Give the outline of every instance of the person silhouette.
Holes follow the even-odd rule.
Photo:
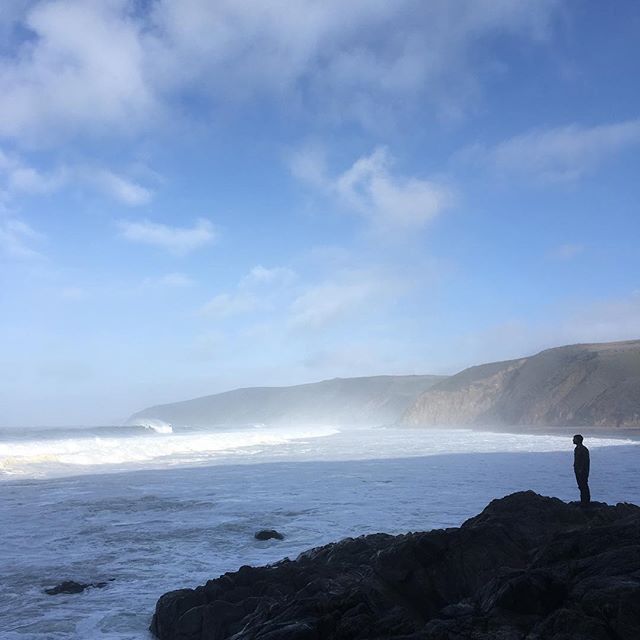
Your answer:
[[[590,490],[588,484],[588,480],[590,468],[590,457],[588,448],[583,445],[583,436],[579,434],[573,435],[573,444],[575,444],[574,457],[574,471],[578,487],[580,491],[580,501],[582,505],[588,505],[590,502]]]

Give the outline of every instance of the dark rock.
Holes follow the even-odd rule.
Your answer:
[[[65,594],[73,594],[80,593],[89,588],[104,588],[108,584],[107,582],[89,583],[86,584],[73,581],[65,581],[49,589],[45,589],[45,593],[50,595]],[[114,579],[110,579],[111,582]]]
[[[352,538],[304,552],[294,561],[285,560],[266,567],[242,567],[200,587],[171,592],[159,598],[150,630],[162,640],[355,640],[393,638],[400,640],[546,640],[631,640],[640,638],[640,507],[627,504],[609,505],[597,504],[587,510],[527,491],[493,501],[482,513],[456,528],[395,536],[380,534]]]
[[[262,541],[272,539],[282,540],[285,538],[282,534],[275,530],[268,529],[264,529],[259,531],[254,534],[255,539]]]

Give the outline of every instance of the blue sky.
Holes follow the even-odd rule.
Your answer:
[[[631,0],[612,3],[541,0],[268,1],[264,0],[9,0],[0,15],[0,425],[112,423],[145,406],[244,386],[301,383],[330,377],[390,373],[452,373],[470,364],[525,355],[556,344],[640,338],[639,200],[640,151],[640,7]]]

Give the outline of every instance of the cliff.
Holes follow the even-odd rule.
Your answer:
[[[355,640],[395,638],[405,640],[488,640],[498,638],[513,640],[637,640],[640,636],[640,507],[628,504],[609,506],[597,503],[586,509],[524,491],[492,502],[482,513],[456,528],[395,536],[378,534],[349,539],[305,552],[295,560],[257,568],[244,566],[196,588],[169,592],[159,599],[150,629],[160,640]]]
[[[177,425],[199,426],[263,424],[274,425],[299,425],[374,426],[396,422],[421,392],[445,378],[441,376],[419,375],[415,376],[382,376],[336,379],[287,387],[260,387],[240,389],[176,403],[155,406],[134,414],[128,421],[160,420]]]
[[[640,427],[640,340],[614,343],[573,345],[546,350],[532,357],[471,367],[438,383],[420,395],[402,417],[402,423],[419,426],[476,425],[507,425]]]

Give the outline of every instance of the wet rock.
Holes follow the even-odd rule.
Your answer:
[[[380,534],[350,538],[305,552],[294,561],[284,560],[268,567],[242,567],[200,587],[167,593],[159,599],[150,629],[161,640],[361,640],[369,638],[395,638],[399,640],[494,640],[640,639],[640,507],[627,504],[612,506],[597,504],[587,510],[530,492],[520,492],[492,502],[482,513],[456,528],[395,536]]]
[[[45,589],[45,593],[50,595],[67,594],[75,594],[80,593],[89,588],[104,588],[109,582],[87,583],[79,583],[75,581],[63,581],[63,582],[49,589]]]
[[[254,534],[255,539],[262,541],[272,539],[283,540],[284,536],[276,530],[270,529],[264,529],[259,531]]]

